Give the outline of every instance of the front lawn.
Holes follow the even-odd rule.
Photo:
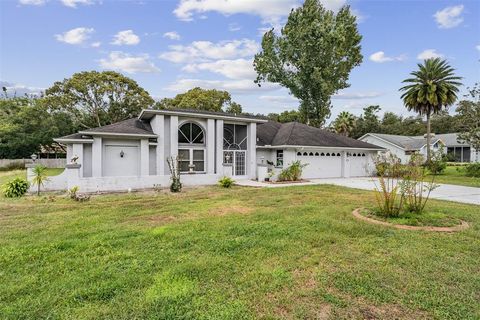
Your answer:
[[[0,319],[70,318],[75,319],[254,319],[314,318],[325,319],[478,319],[480,315],[480,249],[479,206],[433,201],[429,207],[435,212],[448,213],[471,224],[471,228],[455,234],[446,234],[399,230],[370,224],[355,219],[351,214],[353,208],[372,205],[372,192],[323,185],[264,189],[245,188],[221,189],[217,187],[199,188],[178,194],[160,193],[122,194],[94,197],[87,203],[74,202],[68,199],[30,196],[22,199],[0,199]]]
[[[480,187],[480,178],[470,177],[465,176],[465,168],[461,166],[448,166],[442,174],[436,176],[435,181],[437,183],[451,184],[458,185],[474,187]]]

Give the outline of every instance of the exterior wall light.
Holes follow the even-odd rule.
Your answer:
[[[32,154],[31,157],[31,158],[33,161],[34,163],[36,161],[37,157],[37,155],[36,154]]]
[[[123,158],[125,154],[123,150],[121,150],[120,155],[121,158]]]

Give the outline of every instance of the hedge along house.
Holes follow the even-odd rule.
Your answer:
[[[309,165],[305,169],[305,178],[365,176],[369,173],[367,167],[371,160],[369,156],[382,149],[373,145],[337,135],[323,130],[296,123],[280,124],[252,116],[194,110],[157,110],[145,109],[135,118],[96,128],[90,129],[54,140],[66,145],[68,163],[65,170],[61,175],[52,177],[43,188],[47,190],[64,190],[77,185],[82,192],[119,191],[170,186],[170,173],[167,162],[168,157],[178,157],[182,184],[187,185],[204,185],[215,184],[223,176],[230,176],[236,179],[257,179],[263,181],[269,169],[265,161],[276,161],[270,170],[278,171],[297,159]],[[26,174],[31,180],[31,167]]]

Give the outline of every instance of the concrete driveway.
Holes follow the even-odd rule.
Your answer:
[[[239,185],[257,187],[283,187],[305,185],[332,184],[352,188],[368,190],[372,190],[374,189],[377,178],[365,177],[359,178],[341,178],[319,179],[312,179],[308,182],[298,183],[272,184],[249,180],[242,180],[235,182]],[[432,191],[430,197],[434,199],[444,200],[472,204],[480,205],[480,188],[462,186],[445,184],[440,184],[440,187]]]

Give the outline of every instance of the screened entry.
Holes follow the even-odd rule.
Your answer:
[[[223,146],[224,152],[223,159],[223,163],[232,165],[233,170],[232,174],[235,176],[242,176],[246,175],[247,130],[247,125],[228,124],[224,124],[224,135]]]

